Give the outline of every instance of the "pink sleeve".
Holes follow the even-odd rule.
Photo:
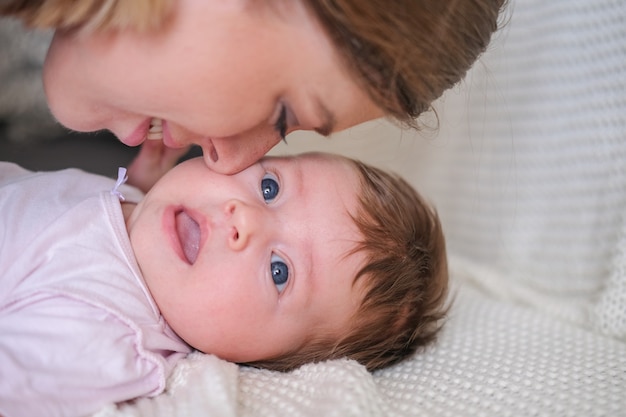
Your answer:
[[[0,415],[4,417],[33,416],[79,416],[95,412],[104,405],[155,393],[161,390],[164,384],[163,368],[159,358],[137,352],[139,337],[134,330],[105,311],[82,302],[64,297],[51,295],[39,295],[37,299],[15,303],[0,310]]]

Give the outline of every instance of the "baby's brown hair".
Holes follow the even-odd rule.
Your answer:
[[[288,371],[306,363],[346,357],[357,361],[372,371],[397,363],[433,342],[442,325],[447,309],[448,272],[444,234],[437,213],[405,180],[398,176],[358,161],[350,160],[358,173],[360,181],[359,203],[357,211],[352,217],[363,238],[347,256],[359,252],[364,254],[366,261],[354,278],[353,287],[358,285],[362,300],[350,322],[350,329],[339,338],[321,336],[311,341],[296,352],[291,352],[280,357],[253,363],[249,365],[275,370]]]

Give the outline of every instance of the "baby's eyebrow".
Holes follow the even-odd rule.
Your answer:
[[[316,251],[313,243],[310,237],[300,241],[297,247],[298,251],[298,261],[293,264],[296,269],[296,284],[300,293],[305,297],[305,305],[309,305],[313,296],[313,290],[315,286],[315,277],[319,272],[315,260],[315,255]],[[297,156],[288,160],[283,169],[288,173],[288,182],[285,183],[289,190],[288,195],[293,199],[305,207],[309,206],[308,198],[311,198],[306,193],[306,177]],[[302,218],[298,221],[303,221],[308,225],[307,218]],[[304,217],[304,212],[299,214]]]

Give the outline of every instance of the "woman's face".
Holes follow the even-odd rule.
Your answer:
[[[222,174],[238,172],[256,161],[281,140],[281,135],[299,129],[314,130],[327,134],[381,116],[382,112],[356,84],[341,62],[330,41],[300,0],[278,1],[216,0],[177,0],[173,16],[160,31],[144,34],[129,31],[87,35],[58,32],[54,38],[45,64],[44,81],[51,110],[60,122],[71,129],[79,131],[111,130],[123,143],[134,146],[144,142],[152,120],[162,121],[163,142],[170,147],[180,147],[193,143],[201,145],[207,166]]]

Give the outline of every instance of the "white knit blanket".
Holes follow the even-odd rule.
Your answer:
[[[580,325],[626,340],[626,2],[618,0],[518,0],[511,3],[510,20],[482,62],[469,74],[458,95],[450,94],[439,107],[442,124],[441,135],[435,145],[421,141],[419,169],[412,172],[414,180],[428,190],[443,218],[450,251],[473,261],[487,271],[477,277],[479,284],[492,292]]]

